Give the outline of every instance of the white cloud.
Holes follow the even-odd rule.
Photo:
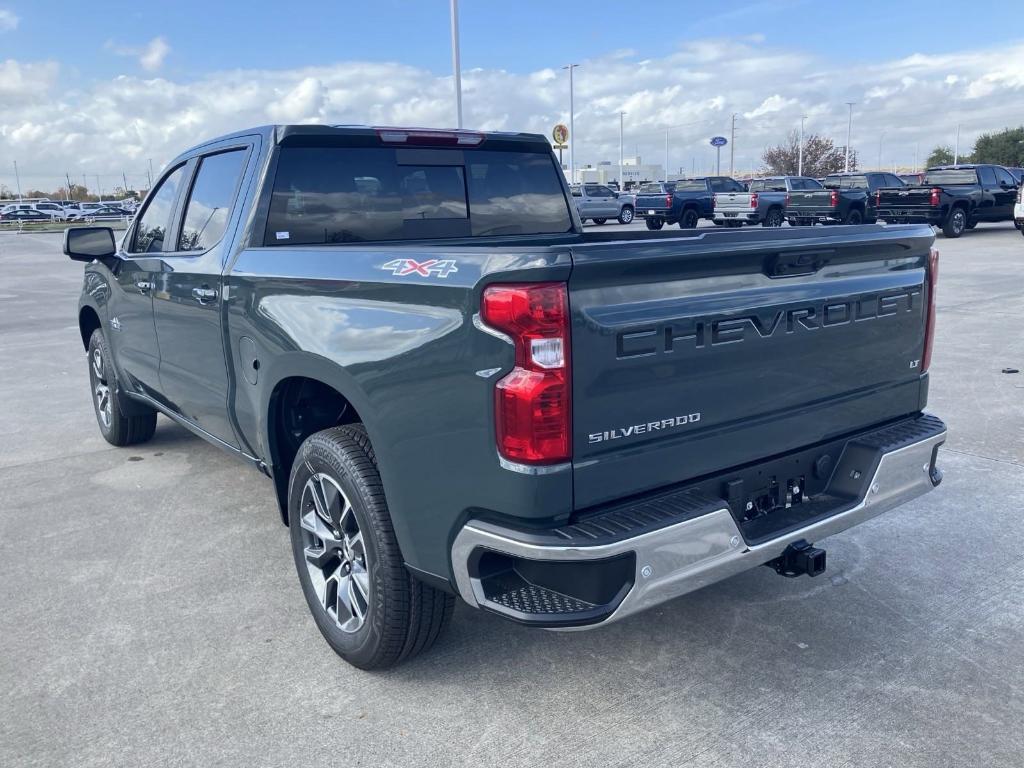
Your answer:
[[[104,47],[117,55],[136,58],[140,66],[147,72],[155,72],[161,68],[166,57],[171,52],[171,47],[163,37],[158,36],[149,41],[146,45],[139,47],[118,44],[108,40]]]
[[[670,167],[707,171],[714,155],[708,137],[729,134],[731,114],[737,113],[735,152],[738,173],[750,171],[766,146],[780,141],[807,115],[806,130],[845,142],[847,113],[844,102],[854,101],[853,144],[865,162],[875,162],[884,130],[883,161],[911,164],[918,144],[921,158],[937,143],[952,143],[957,123],[962,125],[961,146],[969,145],[979,132],[1010,126],[1024,115],[1024,44],[935,55],[917,53],[892,60],[876,59],[871,66],[777,48],[749,38],[692,42],[663,57],[639,60],[620,51],[586,60],[576,72],[576,163],[594,163],[618,158],[618,112],[624,109],[626,155],[638,152],[652,162],[663,162],[665,130],[670,129]],[[0,157],[17,157],[23,185],[56,186],[64,173],[109,174],[111,186],[124,169],[131,183],[141,183],[149,157],[158,167],[189,146],[219,134],[272,121],[291,121],[447,127],[454,123],[452,77],[403,64],[344,61],[316,67],[215,72],[197,79],[125,75],[89,84],[61,84],[56,62],[0,62]],[[463,77],[465,122],[468,127],[549,133],[553,124],[568,121],[568,73],[547,68],[525,73],[473,68]],[[0,166],[0,183],[13,186],[12,171]]]
[[[20,21],[20,18],[12,11],[4,9],[0,9],[0,32],[12,31],[17,28]]]

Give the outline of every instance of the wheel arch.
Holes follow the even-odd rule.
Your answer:
[[[88,352],[90,339],[94,331],[102,327],[99,314],[97,310],[88,303],[80,307],[78,318],[80,333],[84,349]]]
[[[299,445],[309,435],[330,427],[359,422],[364,425],[371,442],[375,444],[373,423],[366,418],[370,411],[370,406],[358,384],[344,368],[320,356],[302,353],[283,354],[273,365],[273,375],[267,377],[262,400],[260,434],[267,471],[273,480],[283,524],[288,524],[288,487],[291,470]]]

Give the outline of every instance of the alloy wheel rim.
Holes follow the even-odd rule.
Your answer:
[[[326,473],[314,473],[305,484],[300,504],[303,553],[310,581],[321,608],[340,630],[347,633],[357,632],[364,625],[370,606],[370,591],[368,565],[363,536],[352,506],[337,482]]]
[[[633,217],[632,211],[628,209],[625,209],[622,214],[625,223],[630,223]]]
[[[98,415],[104,427],[109,428],[111,423],[112,415],[112,406],[109,386],[106,382],[103,372],[103,358],[101,349],[97,346],[92,353],[92,372],[94,396]]]

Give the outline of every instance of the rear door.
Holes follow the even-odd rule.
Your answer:
[[[991,166],[980,166],[976,169],[981,189],[981,196],[976,210],[977,218],[984,220],[992,220],[998,218],[995,192],[997,188],[996,178],[994,170]]]
[[[163,255],[153,289],[155,325],[160,344],[160,385],[168,405],[181,416],[228,445],[238,446],[227,408],[229,383],[222,325],[224,295],[221,276],[231,238],[229,227],[237,213],[235,202],[243,174],[252,153],[254,139],[217,146],[214,151],[191,160],[188,166],[190,185],[170,232],[174,250]]]
[[[925,265],[933,236],[929,228],[883,230],[852,239],[823,230],[772,230],[755,241],[739,232],[676,238],[640,246],[625,242],[589,243],[572,248],[574,268],[569,281],[572,322],[574,494],[579,508],[708,474],[812,444],[917,411],[923,394],[920,372],[925,322]]]
[[[1007,220],[1013,218],[1013,209],[1016,198],[1017,182],[1010,172],[1000,166],[993,166],[996,179],[996,185],[993,190],[994,202],[994,217],[998,220]]]

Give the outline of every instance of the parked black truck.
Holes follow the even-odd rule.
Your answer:
[[[684,229],[696,228],[700,219],[715,220],[713,199],[715,193],[742,192],[746,189],[741,183],[729,177],[713,176],[663,183],[649,183],[641,185],[636,197],[636,216],[643,218],[649,230],[660,230],[665,223],[677,224]]]
[[[1010,172],[1002,166],[984,164],[954,165],[928,168],[921,184],[898,189],[882,189],[875,195],[879,218],[888,223],[926,223],[940,228],[946,237],[956,238],[983,221],[1013,221],[1018,182]]]
[[[791,226],[805,226],[817,223],[828,224],[852,224],[873,223],[876,219],[875,207],[877,190],[887,187],[903,188],[904,184],[895,174],[876,172],[831,174],[824,179],[823,189],[815,191],[791,192],[786,210],[786,217]]]
[[[785,575],[821,573],[826,553],[812,544],[927,492],[941,481],[935,458],[946,427],[926,413],[937,260],[929,227],[893,227],[850,235],[848,229],[585,233],[549,144],[541,135],[318,126],[275,126],[240,132],[190,149],[168,165],[119,243],[109,227],[69,229],[64,252],[86,264],[78,318],[99,429],[113,446],[136,444],[153,436],[159,412],[271,477],[305,597],[319,630],[337,653],[361,668],[389,666],[432,645],[450,618],[455,598],[520,623],[546,628],[589,627],[608,623],[766,562]],[[211,515],[238,516],[238,508],[212,508]]]

